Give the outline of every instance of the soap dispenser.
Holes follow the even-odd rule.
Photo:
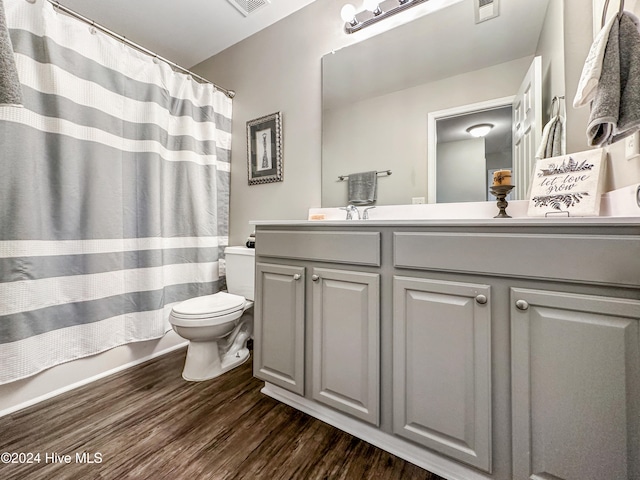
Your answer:
[[[255,248],[255,232],[254,232],[250,234],[246,242],[246,246],[249,248]]]

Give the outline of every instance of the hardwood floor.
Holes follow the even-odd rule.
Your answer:
[[[0,478],[4,480],[101,479],[225,479],[363,479],[442,480],[441,478],[260,393],[262,382],[252,377],[250,361],[216,379],[203,382],[186,382],[180,377],[186,350],[180,350],[0,419],[0,452],[34,453],[31,464],[0,464]]]

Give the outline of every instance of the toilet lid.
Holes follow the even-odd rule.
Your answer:
[[[196,297],[185,301],[173,307],[172,311],[182,317],[194,317],[198,318],[219,316],[228,314],[243,309],[246,299],[242,296],[231,294],[224,292],[219,292],[215,294]]]

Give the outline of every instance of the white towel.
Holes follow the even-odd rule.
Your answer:
[[[614,22],[619,18],[615,14],[605,25],[595,38],[585,62],[574,101],[573,106],[577,108],[588,104],[595,96],[602,70],[603,59],[611,28]]]
[[[566,153],[566,142],[565,119],[562,115],[556,115],[546,124],[543,130],[541,142],[536,155],[536,159],[542,159],[565,155]]]

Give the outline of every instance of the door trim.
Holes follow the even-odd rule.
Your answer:
[[[455,116],[503,107],[511,106],[516,96],[512,95],[481,102],[469,104],[428,113],[427,126],[427,203],[436,203],[436,159],[437,145],[436,124],[437,120]]]

